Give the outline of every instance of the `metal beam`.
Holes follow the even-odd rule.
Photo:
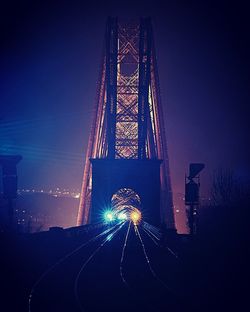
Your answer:
[[[108,158],[115,158],[115,143],[116,121],[117,97],[117,78],[118,44],[118,31],[117,18],[109,18],[107,23],[106,34],[106,87],[107,97],[106,101],[107,123],[107,130],[108,152]]]

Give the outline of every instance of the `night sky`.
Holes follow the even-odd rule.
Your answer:
[[[0,125],[1,153],[18,153],[24,157],[18,168],[20,188],[35,188],[48,189],[58,187],[73,189],[80,189],[86,148],[96,90],[99,66],[101,59],[106,20],[109,15],[127,18],[146,16],[152,16],[154,30],[162,97],[166,118],[166,124],[171,174],[174,193],[184,193],[184,176],[190,162],[205,162],[206,168],[202,174],[202,192],[207,194],[213,170],[219,167],[233,168],[237,174],[246,179],[250,177],[249,116],[249,12],[243,2],[230,5],[228,1],[165,1],[164,5],[155,1],[148,2],[122,1],[109,2],[81,1],[27,1],[7,1],[0,9],[1,38],[0,77]]]

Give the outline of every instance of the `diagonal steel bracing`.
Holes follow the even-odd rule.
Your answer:
[[[150,18],[144,18],[138,23],[121,23],[115,18],[109,18],[107,22],[104,54],[101,63],[99,81],[97,87],[97,95],[93,113],[93,120],[87,150],[77,223],[79,225],[88,223],[91,206],[92,174],[90,159],[154,159],[162,160],[160,171],[161,197],[161,220],[170,228],[175,228],[174,224],[172,194],[170,178],[168,154],[165,131],[163,109],[161,102],[159,83],[155,53],[152,27]]]

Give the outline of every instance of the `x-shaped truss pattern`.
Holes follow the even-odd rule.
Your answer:
[[[117,84],[117,103],[115,145],[115,158],[122,158],[129,159],[138,157],[138,88],[139,78],[138,61],[139,57],[138,53],[139,35],[138,37],[139,30],[139,25],[132,25],[128,28],[120,24],[118,27],[118,49]]]
[[[153,41],[153,34],[151,28],[151,23],[149,19],[142,19],[140,23],[130,23],[123,24],[112,17],[107,24],[106,41],[106,48],[101,65],[99,81],[97,88],[96,104],[94,108],[94,115],[86,156],[77,225],[89,223],[89,218],[91,206],[92,178],[92,170],[90,159],[101,159],[105,158],[114,159],[159,159],[163,162],[160,169],[161,191],[161,203],[162,219],[170,229],[174,227],[172,195],[170,179],[168,154],[165,134],[163,113],[160,94],[158,73]],[[131,199],[133,196],[125,191],[121,194],[119,193],[115,199],[121,202],[124,198]]]
[[[121,210],[125,207],[131,207],[140,208],[141,205],[140,198],[137,193],[136,193],[131,189],[127,188],[123,188],[119,190],[112,196],[111,203],[112,207],[114,210],[121,209]]]

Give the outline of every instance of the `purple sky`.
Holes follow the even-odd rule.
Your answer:
[[[250,175],[249,128],[249,26],[247,10],[243,3],[232,6],[227,2],[217,1],[206,3],[202,1],[169,1],[164,5],[154,1],[150,3],[129,1],[105,1],[101,8],[98,0],[87,4],[83,1],[10,1],[0,11],[1,35],[0,80],[0,128],[1,152],[20,153],[24,158],[19,167],[19,187],[56,188],[80,188],[84,158],[89,130],[104,37],[105,24],[107,16],[131,18],[142,16],[151,16],[153,21],[162,97],[165,112],[171,174],[174,193],[184,193],[184,176],[190,162],[203,162],[207,165],[202,175],[202,192],[207,193],[213,170],[221,166],[233,168],[239,175],[248,179]]]

